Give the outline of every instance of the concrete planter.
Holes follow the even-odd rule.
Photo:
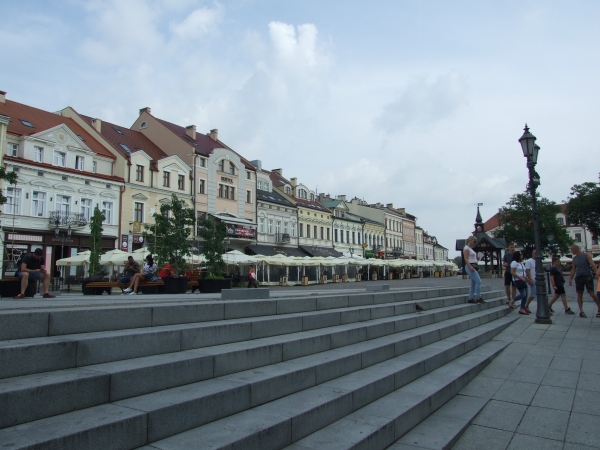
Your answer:
[[[165,294],[184,294],[187,290],[187,281],[188,281],[187,277],[167,277],[163,278]]]

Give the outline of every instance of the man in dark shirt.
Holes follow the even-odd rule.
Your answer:
[[[565,280],[560,263],[560,259],[557,257],[552,257],[552,266],[550,270],[550,276],[555,295],[553,297],[549,302],[549,308],[551,313],[554,313],[552,306],[556,300],[560,297],[564,306],[566,315],[567,314],[573,315],[574,313],[569,307],[567,302],[565,288],[564,289]]]
[[[43,285],[43,298],[55,298],[55,296],[49,293],[49,288],[50,276],[46,270],[45,265],[45,260],[43,256],[43,250],[39,248],[32,253],[26,254],[21,261],[20,268],[19,266],[15,275],[21,279],[21,293],[13,298],[17,299],[21,299],[25,298],[25,292],[28,286],[29,280],[41,280]]]
[[[516,293],[516,286],[512,282],[511,264],[513,259],[513,254],[515,250],[515,247],[512,243],[508,245],[508,250],[506,250],[503,259],[503,266],[505,267],[504,280],[505,291],[509,302],[515,297]]]
[[[118,282],[124,284],[128,284],[135,273],[140,273],[140,267],[138,263],[134,259],[132,256],[128,256],[128,258],[125,262],[124,276],[118,279]]]

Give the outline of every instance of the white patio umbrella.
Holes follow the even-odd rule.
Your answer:
[[[572,262],[572,258],[571,258],[564,256],[560,258],[560,262],[563,263],[568,262]]]
[[[89,263],[89,260],[91,252],[90,250],[80,252],[76,255],[58,260],[56,261],[56,265],[61,266],[81,266]]]
[[[223,261],[227,264],[235,265],[236,264],[248,264],[255,263],[259,260],[255,257],[250,255],[247,255],[237,250],[232,250],[222,255]]]
[[[101,265],[124,265],[124,262],[130,254],[119,249],[115,249],[101,255],[100,262]]]

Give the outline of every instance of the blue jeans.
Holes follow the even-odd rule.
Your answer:
[[[118,279],[119,284],[120,283],[125,284],[130,283],[132,276],[124,276]]]
[[[481,298],[481,279],[477,271],[472,271],[468,265],[465,265],[465,269],[470,277],[471,281],[470,289],[469,294],[469,299],[476,299]],[[476,297],[473,296],[476,295]]]
[[[537,294],[535,280],[533,285],[528,285],[529,294],[529,298],[530,297],[534,298],[537,297]]]
[[[518,295],[513,298],[514,303],[515,302],[519,300],[521,300],[521,304],[520,308],[525,310],[527,299],[527,287],[526,287],[522,289],[517,289],[519,293]]]

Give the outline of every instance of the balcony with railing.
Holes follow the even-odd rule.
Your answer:
[[[49,220],[49,228],[64,227],[69,227],[74,228],[85,227],[88,223],[87,219],[86,219],[84,214],[80,213],[76,213],[64,211],[50,211]]]
[[[290,241],[290,235],[287,233],[276,233],[275,238],[276,236],[276,242],[279,243],[289,243]]]

